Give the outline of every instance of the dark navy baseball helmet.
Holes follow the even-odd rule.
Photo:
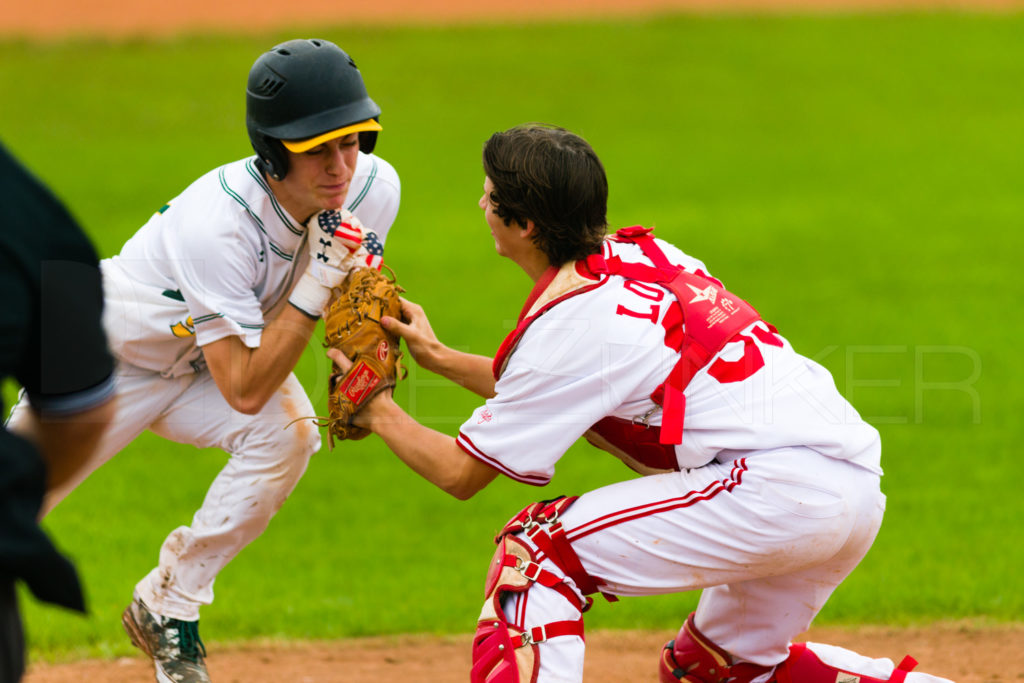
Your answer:
[[[303,152],[326,141],[354,133],[359,133],[360,150],[366,153],[373,151],[380,126],[380,108],[368,95],[361,74],[350,56],[330,41],[319,39],[296,39],[278,45],[259,57],[250,70],[246,94],[246,120],[249,137],[262,169],[275,179],[283,179],[288,170],[288,156],[285,150]]]

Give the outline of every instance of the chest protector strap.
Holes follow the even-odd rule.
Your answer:
[[[724,288],[721,282],[701,272],[691,272],[671,263],[654,239],[650,228],[634,226],[619,230],[614,237],[617,241],[637,244],[653,265],[623,261],[618,255],[607,259],[601,254],[590,255],[586,260],[587,267],[594,273],[619,275],[629,280],[660,285],[670,291],[675,299],[662,321],[666,331],[665,344],[680,352],[681,356],[666,380],[653,391],[650,398],[664,409],[658,442],[664,445],[681,444],[685,409],[684,390],[695,375],[731,341],[741,340],[753,344],[753,340],[739,335],[742,330],[760,319],[759,314],[747,303]],[[600,434],[600,423],[594,427]]]

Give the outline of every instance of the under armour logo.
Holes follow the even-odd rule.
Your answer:
[[[320,238],[320,243],[322,247],[322,250],[316,253],[317,258],[325,262],[325,263],[329,262],[329,259],[325,252],[328,247],[329,249],[331,245],[331,241]]]

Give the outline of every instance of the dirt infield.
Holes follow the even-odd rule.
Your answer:
[[[390,681],[430,681],[434,683],[463,683],[469,678],[469,636],[452,637],[404,636],[389,638],[357,639],[327,643],[255,643],[242,647],[211,647],[208,664],[212,679],[218,683],[380,683]],[[857,630],[815,629],[808,634],[809,639],[843,646],[874,657],[886,657],[897,662],[909,652],[921,663],[918,669],[962,683],[1007,683],[1024,678],[1024,627],[982,629],[965,624],[948,624],[919,629],[862,628]],[[605,632],[587,634],[588,650],[585,680],[589,683],[655,682],[658,650],[672,632]],[[138,657],[109,661],[89,661],[58,665],[33,665],[24,683],[67,683],[85,681],[92,683],[124,683],[152,681],[152,669],[147,659]]]
[[[478,0],[378,0],[368,3],[341,3],[336,0],[307,0],[299,5],[268,0],[179,0],[172,4],[118,0],[37,0],[33,3],[10,2],[0,23],[0,37],[18,36],[51,39],[69,36],[164,37],[184,32],[211,30],[278,30],[286,26],[326,22],[387,23],[399,19],[404,23],[444,23],[490,19],[526,19],[619,15],[680,9],[769,11],[813,8],[828,11],[855,8],[971,7],[997,11],[1024,8],[1022,0],[491,0],[485,3]],[[208,666],[216,683],[309,683],[405,681],[463,682],[469,677],[469,633],[460,636],[438,637],[416,635],[308,643],[259,642],[227,646],[210,643]],[[971,623],[954,623],[907,629],[869,627],[854,629],[813,629],[806,639],[843,646],[871,656],[897,660],[910,653],[921,662],[919,669],[963,683],[1024,683],[1024,625],[984,627]],[[675,634],[670,628],[663,632],[599,632],[588,634],[587,683],[655,682],[659,647]],[[141,656],[112,660],[91,660],[59,664],[31,663],[24,683],[125,683],[153,680],[150,662]]]
[[[438,0],[431,2],[420,0],[376,0],[360,3],[345,3],[334,0],[306,0],[298,4],[268,0],[179,0],[171,4],[117,0],[37,0],[33,2],[7,2],[0,23],[0,36],[60,37],[72,35],[139,36],[168,36],[186,31],[221,30],[278,30],[294,25],[310,25],[319,22],[338,23],[447,23],[486,20],[518,20],[588,16],[616,16],[677,10],[708,11],[755,11],[802,10],[841,11],[853,8],[900,9],[928,7],[981,9],[995,11],[1024,8],[1024,0],[486,0]]]

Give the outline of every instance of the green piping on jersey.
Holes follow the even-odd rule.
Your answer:
[[[305,234],[305,230],[299,228],[294,226],[290,218],[279,203],[265,179],[255,166],[255,162],[251,159],[246,162],[246,170],[266,193],[270,199],[275,212],[279,217],[284,225],[294,234],[298,236]]]
[[[355,213],[355,209],[367,195],[378,173],[378,166],[376,158],[371,157],[372,167],[366,182],[358,195],[350,204],[348,208],[350,212]]]
[[[226,317],[223,313],[211,313],[194,319],[190,318],[194,326]],[[242,328],[247,329],[261,330],[265,327],[265,323],[243,323],[235,321],[237,325]]]
[[[292,261],[294,258],[294,254],[285,251],[273,242],[260,219],[240,195],[230,188],[226,181],[225,172],[225,166],[218,170],[218,176],[222,189],[233,199],[244,208],[246,212],[254,221],[259,229],[267,238],[271,251],[286,261]]]

